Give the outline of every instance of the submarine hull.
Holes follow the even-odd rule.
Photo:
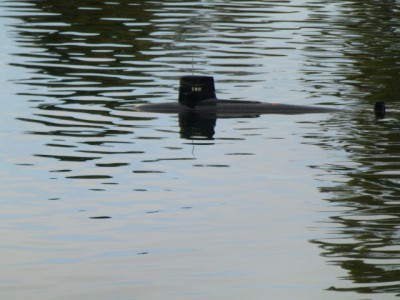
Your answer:
[[[272,103],[268,103],[253,101],[221,100],[214,99],[212,100],[204,100],[192,108],[179,103],[169,103],[149,104],[137,105],[132,108],[137,111],[160,113],[176,113],[187,112],[210,113],[214,113],[220,115],[243,115],[250,114],[248,115],[271,114],[297,114],[320,113],[331,113],[340,111],[339,109],[329,108],[318,106],[308,106],[284,104]]]

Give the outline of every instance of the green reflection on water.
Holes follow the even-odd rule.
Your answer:
[[[335,184],[322,187],[321,191],[329,195],[327,201],[334,207],[347,209],[330,217],[329,238],[315,241],[323,250],[322,255],[343,268],[349,274],[344,278],[354,283],[345,287],[333,286],[329,290],[340,291],[354,291],[362,293],[395,293],[400,295],[400,253],[396,247],[391,251],[384,251],[385,247],[400,245],[399,225],[400,211],[400,144],[398,138],[400,127],[398,120],[400,116],[396,110],[399,104],[400,80],[400,7],[396,1],[347,1],[337,6],[340,14],[327,17],[331,29],[323,33],[319,38],[328,40],[324,45],[329,46],[330,39],[341,41],[340,46],[336,43],[335,48],[340,58],[336,71],[341,77],[338,83],[344,86],[342,96],[353,98],[354,112],[338,120],[331,120],[322,124],[328,131],[337,133],[320,143],[320,147],[342,149],[346,152],[347,160],[321,167],[331,174],[337,174],[343,183]],[[377,100],[386,101],[390,110],[388,119],[378,122],[366,114],[366,110]],[[307,60],[314,63],[323,63],[321,57],[314,61],[311,55]]]

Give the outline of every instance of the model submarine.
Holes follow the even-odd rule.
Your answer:
[[[267,103],[255,101],[231,100],[223,100],[217,99],[215,89],[213,77],[209,76],[195,75],[187,75],[180,78],[179,97],[177,103],[167,102],[169,103],[161,103],[136,105],[133,109],[137,111],[161,113],[180,113],[193,112],[202,114],[206,114],[210,113],[219,116],[239,116],[269,114],[294,114],[317,113],[329,113],[343,111],[338,109],[318,106],[309,106],[271,103]],[[385,114],[385,106],[383,102],[377,102],[375,106],[375,114],[377,118],[383,118]]]

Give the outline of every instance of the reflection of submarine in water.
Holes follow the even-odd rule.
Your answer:
[[[202,114],[191,112],[178,113],[180,132],[181,138],[193,140],[204,139],[209,139],[207,140],[213,139],[215,133],[215,129],[217,121],[217,118],[215,114]]]
[[[200,113],[215,113],[219,117],[225,115],[229,115],[233,117],[237,115],[282,114],[328,113],[342,111],[338,109],[318,106],[311,106],[295,105],[272,103],[267,103],[255,101],[229,100],[218,100],[216,96],[213,77],[207,76],[190,75],[181,77],[180,82],[179,95],[179,99],[177,103],[165,103],[137,105],[133,108],[138,111],[165,113],[176,113],[192,111]]]

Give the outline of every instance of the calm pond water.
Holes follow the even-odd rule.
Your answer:
[[[0,122],[1,156],[0,296],[5,299],[393,299],[400,294],[400,122],[399,102],[400,88],[400,3],[396,1],[321,1],[317,0],[287,1],[100,1],[0,0],[1,114]],[[137,103],[176,101],[179,77],[192,73],[215,76],[218,97],[225,99],[243,99],[346,108],[348,112],[333,114],[293,115],[266,115],[255,118],[198,119],[175,115],[133,112],[130,107]],[[386,100],[389,110],[387,119],[376,120],[371,112],[375,100]]]

